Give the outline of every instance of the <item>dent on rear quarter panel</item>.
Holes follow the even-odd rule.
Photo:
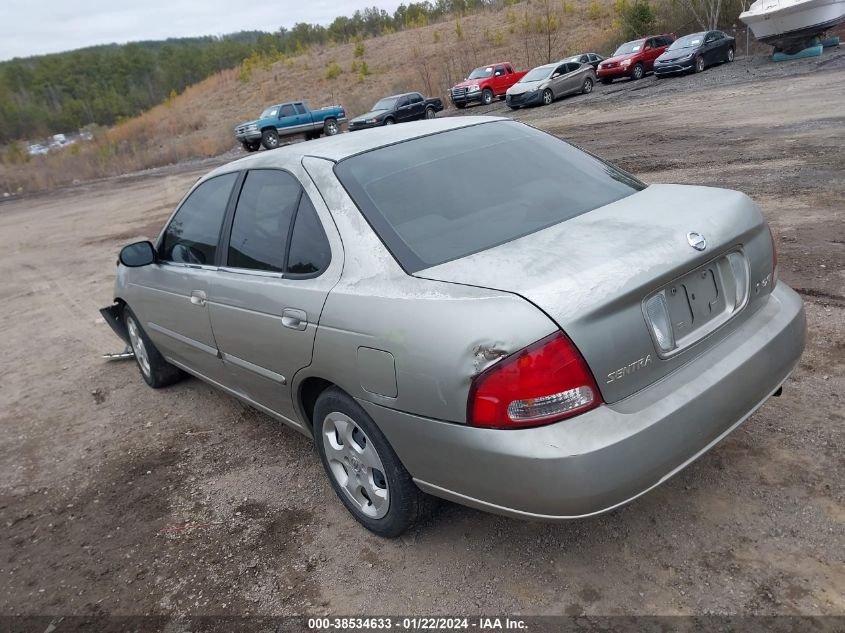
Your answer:
[[[412,277],[403,271],[371,229],[335,177],[331,161],[307,156],[302,163],[319,188],[340,232],[345,252],[344,269],[340,280],[327,299],[316,335],[313,362],[306,375],[319,376],[335,383],[355,397],[418,415],[456,422],[465,422],[468,391],[472,378],[495,362],[487,359],[480,348],[488,347],[511,353],[557,330],[557,326],[545,314],[523,299],[510,293]],[[359,346],[391,353],[395,361],[397,396],[389,397],[367,391],[362,385],[358,362]]]

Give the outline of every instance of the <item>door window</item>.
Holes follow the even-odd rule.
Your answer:
[[[419,94],[418,93],[414,93],[414,94],[410,96],[410,103],[413,104],[419,103],[423,101],[423,97]]]
[[[409,99],[406,95],[405,97],[401,97],[398,101],[397,105],[397,109],[408,105],[409,103]]]
[[[283,273],[285,258],[285,248],[290,225],[302,191],[299,182],[289,173],[276,170],[253,170],[248,173],[240,194],[235,213],[229,242],[227,262],[228,267]]]
[[[568,64],[562,64],[556,68],[553,74],[555,74],[559,76],[562,75],[566,74],[568,71]]]
[[[232,188],[237,178],[238,173],[230,173],[206,180],[196,188],[183,203],[172,219],[165,231],[159,250],[159,256],[162,260],[182,263],[202,265],[214,265],[221,228]]]
[[[304,105],[300,103],[295,103],[294,106],[297,115],[298,114],[304,114],[305,110]]]
[[[505,70],[503,66],[500,65],[495,67],[495,76],[498,77],[502,76],[505,74]]]
[[[281,118],[293,116],[296,114],[294,108],[292,104],[286,104],[281,106],[279,116]]]
[[[314,208],[307,195],[303,195],[300,202],[291,237],[287,266],[287,271],[290,276],[316,276],[327,268],[331,258],[331,251],[325,232]]]
[[[514,72],[511,66],[509,64],[505,66],[508,74],[513,74]]]

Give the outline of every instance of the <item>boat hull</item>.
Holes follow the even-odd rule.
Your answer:
[[[845,0],[799,0],[790,2],[789,0],[760,0],[753,4],[750,10],[742,13],[739,18],[751,28],[757,40],[782,48],[792,48],[796,44],[800,44],[836,25],[845,21]]]

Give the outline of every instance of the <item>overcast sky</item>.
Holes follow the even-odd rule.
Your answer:
[[[280,26],[291,27],[297,22],[317,23],[326,25],[339,15],[349,15],[366,6],[377,6],[392,13],[402,0],[137,0],[130,2],[119,0],[0,0],[0,60],[75,49],[92,45],[199,35],[219,35],[244,30],[276,31]]]

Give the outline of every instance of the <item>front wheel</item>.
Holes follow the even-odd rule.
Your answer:
[[[124,322],[136,363],[142,377],[149,386],[156,389],[168,386],[176,382],[183,376],[183,372],[178,368],[167,362],[147,336],[136,317],[129,307],[125,305],[123,313]]]
[[[466,107],[466,103],[455,103],[456,108],[461,109],[467,108]]]
[[[594,84],[592,79],[588,77],[589,78],[585,78],[582,88],[582,93],[587,94],[591,92]]]
[[[644,68],[641,63],[637,63],[632,70],[631,77],[634,81],[642,79],[645,73]]]
[[[703,57],[698,57],[696,58],[694,66],[694,72],[697,73],[701,72],[705,69],[705,65]]]
[[[552,91],[549,89],[545,89],[542,94],[542,100],[544,105],[549,105],[553,102],[554,98]]]
[[[259,150],[261,145],[260,141],[244,141],[242,144],[245,150],[251,153]]]
[[[433,119],[436,117],[436,113],[434,108],[432,107],[427,107],[425,113],[425,118],[428,119]]]
[[[390,118],[386,118],[384,122],[385,127],[386,126],[388,125],[392,125],[395,123],[394,119]]]
[[[356,401],[338,388],[330,387],[318,397],[314,410],[314,436],[319,456],[333,488],[343,504],[356,520],[369,530],[383,537],[398,537],[426,514],[433,500],[419,490],[382,433],[370,417]]]
[[[493,92],[489,88],[485,88],[482,93],[481,100],[482,104],[486,106],[491,104],[493,100]]]
[[[267,150],[271,150],[279,147],[280,142],[278,132],[272,129],[262,131],[262,138],[261,143]]]
[[[726,57],[726,62],[730,63],[734,61],[735,53],[734,49],[733,48],[729,48]]]
[[[335,119],[327,119],[324,123],[323,132],[328,136],[333,136],[339,133],[339,125]]]

